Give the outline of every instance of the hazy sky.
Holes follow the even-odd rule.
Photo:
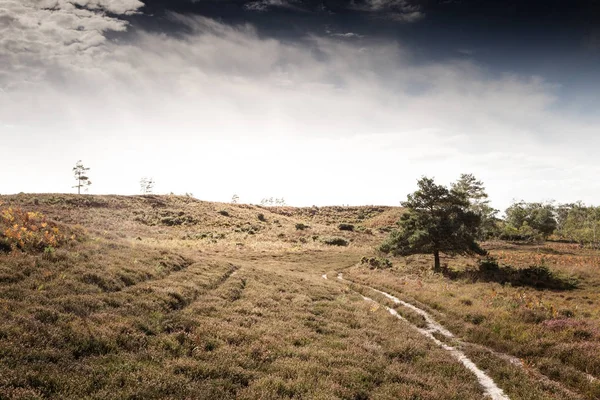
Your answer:
[[[447,184],[468,171],[484,181],[494,205],[504,209],[512,199],[600,202],[600,165],[596,155],[600,142],[600,2],[596,0],[495,1],[491,0],[369,0],[357,1],[253,0],[0,0],[0,193],[74,191],[71,169],[80,158],[90,168],[91,194],[136,194],[141,176],[154,177],[157,193],[192,193],[202,200],[229,201],[234,193],[244,202],[258,203],[264,197],[283,197],[290,205],[363,204],[397,204],[416,188],[416,179],[425,174]]]

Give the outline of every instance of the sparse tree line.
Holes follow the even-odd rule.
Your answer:
[[[268,198],[263,198],[260,203],[261,206],[285,206],[286,204],[284,198],[275,198],[272,197]]]
[[[77,189],[77,193],[81,195],[81,190],[87,191],[92,182],[88,176],[88,172],[90,168],[84,166],[80,159],[73,168],[74,177],[76,181],[76,185],[73,186],[73,188]],[[143,194],[152,194],[154,189],[155,182],[153,178],[149,177],[142,177],[140,180],[140,192]]]
[[[556,204],[552,202],[535,202],[515,201],[505,210],[503,218],[498,218],[498,211],[489,206],[482,182],[476,180],[471,174],[463,174],[457,183],[452,185],[453,189],[467,188],[465,192],[470,200],[470,208],[482,217],[477,239],[484,240],[493,238],[514,241],[536,241],[550,239],[578,243],[584,246],[590,246],[597,247],[600,237],[600,207],[584,204],[581,200],[574,203]]]
[[[580,201],[574,203],[560,204],[556,205],[551,202],[542,203],[538,202],[530,203],[520,201],[512,204],[505,212],[505,218],[498,221],[495,236],[500,239],[518,241],[534,241],[550,239],[578,243],[582,246],[590,246],[596,248],[600,239],[600,207],[586,205]]]
[[[600,240],[600,207],[586,205],[582,202],[555,205],[551,202],[531,202],[517,201],[506,209],[504,218],[498,218],[499,211],[491,207],[483,182],[477,179],[471,174],[462,174],[459,179],[448,188],[435,184],[434,180],[424,177],[418,181],[418,190],[408,196],[407,201],[401,203],[407,210],[399,223],[401,229],[397,230],[382,248],[399,253],[406,253],[410,247],[435,252],[435,248],[439,251],[478,252],[475,240],[499,239],[513,241],[530,241],[545,240],[549,238],[579,243],[583,246],[597,247]],[[77,192],[87,191],[92,182],[88,173],[89,169],[79,160],[73,169]],[[140,181],[140,192],[145,195],[154,193],[155,180],[150,177],[143,177]],[[261,199],[260,206],[286,206],[284,198],[269,197]],[[234,204],[239,202],[239,196],[235,193],[230,202]]]
[[[72,187],[77,189],[77,193],[81,194],[82,189],[87,192],[92,183],[92,182],[88,175],[89,167],[84,166],[84,165],[80,159],[73,168],[74,177],[77,183]],[[151,177],[142,177],[139,182],[140,188],[140,193],[143,195],[153,194],[156,181]],[[263,198],[260,203],[261,206],[285,206],[286,204],[284,198],[276,198],[271,197],[267,198]],[[237,194],[233,194],[231,201],[232,204],[236,204],[240,202],[240,198]],[[194,197],[192,193],[185,193],[184,197]],[[172,196],[175,193],[171,192]]]

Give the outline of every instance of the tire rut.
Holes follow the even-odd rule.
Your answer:
[[[536,369],[526,366],[522,360],[514,356],[496,351],[486,346],[462,341],[433,319],[430,314],[410,303],[400,300],[393,296],[387,293],[371,287],[363,285],[344,279],[341,273],[338,273],[338,279],[357,285],[360,285],[384,296],[396,304],[401,305],[419,314],[426,320],[429,327],[423,331],[429,331],[428,337],[435,333],[452,340],[457,346],[462,348],[467,347],[474,349],[482,350],[502,360],[520,368],[524,373],[540,382],[549,389],[560,392],[566,397],[574,400],[584,398],[579,394],[574,392],[570,389],[560,382],[553,380]],[[413,326],[415,325],[398,314],[398,318],[404,320]],[[326,274],[321,278],[328,279]],[[440,339],[433,337],[434,342]],[[589,376],[590,380],[596,378]],[[390,313],[389,308],[384,306]],[[368,300],[375,302],[371,299]]]
[[[420,328],[400,315],[395,309],[382,305],[391,315],[407,323],[414,329],[422,335],[430,339],[437,345],[448,352],[464,366],[475,375],[484,392],[485,396],[494,400],[511,400],[501,388],[497,386],[493,379],[482,370],[459,349],[443,342],[434,336],[435,333],[447,338],[456,340],[455,336],[449,331],[441,325],[436,322],[427,312],[409,303],[403,301],[385,292],[367,286],[363,286],[390,299],[394,304],[398,304],[415,312],[422,316],[426,320],[427,328]],[[341,273],[337,277],[340,281],[354,284],[354,282],[344,279]],[[374,300],[363,295],[363,300],[379,304]],[[327,280],[327,275],[323,275],[322,278]],[[458,341],[459,345],[464,344]]]
[[[239,267],[230,263],[223,267],[221,272],[212,276],[205,276],[203,269],[211,265],[200,262],[194,262],[186,268],[172,273],[159,279],[147,281],[142,284],[131,286],[120,292],[113,295],[152,295],[160,304],[161,300],[166,312],[179,312],[193,304],[200,297],[218,288],[226,282]]]

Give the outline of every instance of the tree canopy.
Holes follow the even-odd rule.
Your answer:
[[[476,240],[481,222],[481,216],[471,209],[468,191],[454,188],[450,190],[444,186],[435,184],[434,179],[423,177],[418,182],[418,190],[407,196],[407,200],[401,204],[407,209],[399,221],[399,229],[393,231],[388,239],[380,248],[384,252],[399,255],[408,255],[422,253],[432,253],[434,257],[434,265],[435,271],[441,269],[439,253],[454,254],[483,254],[487,253],[477,244]]]
[[[469,209],[479,215],[481,219],[480,225],[477,230],[477,240],[486,240],[498,233],[498,229],[497,224],[499,220],[497,217],[499,211],[490,206],[490,202],[484,186],[483,182],[477,179],[471,174],[462,174],[456,182],[451,184],[451,188],[453,192],[466,196],[469,202]]]
[[[506,215],[502,238],[509,239],[523,239],[532,238],[537,235],[545,239],[557,229],[557,221],[555,217],[555,209],[553,205],[549,203],[527,203],[523,201],[513,203],[505,212]]]
[[[557,233],[561,238],[580,243],[581,245],[588,244],[592,244],[593,248],[597,246],[598,238],[600,235],[600,207],[587,206],[581,202],[571,204],[565,204],[558,206],[556,210],[557,218]]]

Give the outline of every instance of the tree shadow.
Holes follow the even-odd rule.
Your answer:
[[[507,265],[500,266],[495,261],[485,260],[480,262],[478,269],[469,269],[461,271],[452,270],[446,267],[441,271],[443,275],[452,280],[467,280],[473,282],[494,282],[502,284],[509,284],[516,287],[529,287],[541,290],[543,289],[560,291],[565,290],[572,290],[577,288],[578,284],[577,280],[571,277],[563,277],[558,275],[552,271],[545,265],[537,266],[532,266],[525,268],[517,268]]]

